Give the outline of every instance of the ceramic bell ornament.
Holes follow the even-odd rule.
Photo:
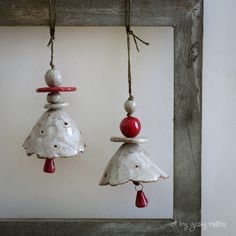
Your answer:
[[[54,158],[66,158],[76,156],[80,153],[84,152],[85,146],[79,130],[76,125],[67,113],[62,109],[69,104],[61,100],[61,92],[69,92],[76,91],[76,87],[61,87],[62,81],[61,75],[59,71],[55,69],[55,65],[53,63],[53,43],[55,31],[55,21],[50,23],[50,33],[51,37],[48,46],[51,46],[51,59],[50,63],[51,67],[45,74],[45,81],[48,87],[40,88],[36,90],[39,93],[48,93],[47,98],[48,103],[44,106],[47,111],[43,113],[34,126],[30,134],[24,142],[23,146],[25,149],[28,156],[35,154],[38,158],[45,159],[44,172],[49,173],[55,173],[55,167]],[[50,3],[50,11],[52,6]]]
[[[125,136],[121,137],[111,137],[111,141],[116,142],[121,142],[123,143],[117,151],[113,156],[105,169],[102,177],[98,185],[108,185],[115,186],[120,185],[126,183],[130,181],[135,185],[135,189],[137,192],[135,203],[136,207],[141,208],[148,206],[148,200],[143,191],[143,183],[153,182],[157,181],[161,178],[163,179],[168,178],[168,175],[153,162],[146,151],[140,146],[140,144],[148,142],[148,139],[143,137],[137,137],[141,130],[141,123],[138,118],[133,115],[137,108],[136,104],[132,95],[131,82],[130,48],[130,34],[133,38],[138,51],[137,39],[143,43],[148,44],[135,35],[133,31],[131,31],[130,26],[130,16],[130,1],[128,0],[126,3],[126,29],[127,37],[128,59],[128,74],[129,96],[128,100],[124,104],[124,108],[128,115],[121,121],[120,126],[120,131]]]

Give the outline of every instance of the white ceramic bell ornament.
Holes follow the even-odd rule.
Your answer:
[[[47,99],[48,103],[44,107],[47,109],[36,123],[33,128],[30,134],[24,142],[23,146],[26,150],[26,154],[30,156],[30,155],[35,154],[39,158],[46,159],[44,167],[44,172],[51,173],[55,173],[55,167],[54,158],[65,158],[77,156],[80,153],[84,152],[85,144],[82,138],[80,130],[78,129],[76,125],[67,113],[62,109],[69,104],[61,101],[61,96],[60,92],[68,92],[77,90],[75,87],[58,87],[58,85],[61,85],[61,76],[59,72],[55,69],[51,69],[47,71],[45,77],[45,81],[50,87],[41,88],[37,89],[37,92],[49,92]]]
[[[136,48],[139,52],[137,41],[143,42],[146,46],[150,44],[137,37],[130,27],[130,0],[126,0],[126,12],[125,16],[128,56],[128,85],[129,97],[124,104],[124,108],[128,115],[120,122],[120,130],[124,137],[112,137],[110,141],[117,142],[123,142],[123,143],[108,163],[105,169],[99,184],[103,186],[106,185],[116,186],[132,181],[137,192],[135,204],[137,208],[142,208],[148,206],[148,200],[143,191],[143,187],[142,183],[154,182],[159,180],[168,178],[168,175],[151,160],[148,153],[138,144],[149,142],[145,137],[137,137],[141,130],[141,123],[138,118],[134,117],[133,114],[136,111],[137,107],[132,94],[131,64],[130,49],[130,35],[132,36],[136,45]]]
[[[51,68],[45,74],[45,81],[48,87],[38,88],[35,92],[44,93],[48,93],[47,98],[48,103],[43,107],[48,110],[41,116],[34,126],[30,134],[23,143],[23,147],[24,147],[28,156],[35,154],[39,158],[46,159],[44,166],[44,172],[49,173],[55,173],[55,167],[54,158],[67,158],[76,156],[80,153],[84,152],[85,144],[81,136],[81,132],[69,116],[63,109],[69,103],[61,101],[61,92],[71,92],[76,91],[76,87],[61,87],[62,79],[60,72],[56,70],[53,61],[53,53],[54,49],[53,46],[55,30],[55,14],[52,18],[50,14],[50,38],[48,46],[51,46],[51,57],[50,64]],[[49,13],[52,10],[51,7]],[[51,19],[54,19],[52,23]]]
[[[142,208],[148,206],[148,200],[145,195],[143,191],[143,187],[142,183],[146,183],[158,181],[160,179],[164,179],[168,178],[168,174],[165,173],[156,163],[152,161],[148,154],[139,144],[148,142],[148,139],[144,137],[136,137],[139,133],[141,129],[141,124],[138,118],[131,115],[135,112],[136,105],[132,97],[132,99],[125,101],[124,107],[127,113],[127,117],[122,120],[120,124],[120,129],[122,133],[125,137],[111,137],[111,141],[116,142],[123,142],[123,143],[113,156],[107,165],[105,169],[101,179],[99,183],[100,186],[108,185],[115,186],[120,185],[126,183],[130,181],[134,183],[137,194],[135,203],[137,208]],[[138,190],[139,186],[142,188]]]

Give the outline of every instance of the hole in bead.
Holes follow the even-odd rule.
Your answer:
[[[134,166],[137,168],[139,168],[139,166],[137,165]]]
[[[59,146],[55,144],[54,147],[55,148],[57,148]]]
[[[69,123],[65,121],[63,124],[65,128],[66,126],[66,128],[70,127],[70,124]]]
[[[44,130],[41,130],[41,134],[45,133],[44,132]]]
[[[133,181],[133,184],[137,186],[140,184],[139,182],[135,181]]]

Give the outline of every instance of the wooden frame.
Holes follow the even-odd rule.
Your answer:
[[[136,0],[132,2],[131,25],[138,26],[174,26],[174,218],[162,220],[148,219],[59,219],[0,219],[0,235],[22,235],[26,236],[58,235],[166,235],[201,235],[201,229],[199,225],[201,221],[201,112],[202,108],[201,99],[202,64],[203,6],[203,0]],[[124,26],[125,0],[58,0],[58,8],[57,25],[64,26]],[[25,1],[13,0],[0,0],[0,26],[35,26],[48,24],[48,0],[29,0]]]

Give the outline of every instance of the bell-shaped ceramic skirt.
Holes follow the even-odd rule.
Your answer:
[[[42,115],[33,128],[29,136],[24,142],[23,147],[25,148],[27,155],[36,154],[40,158],[50,159],[57,158],[63,158],[75,156],[79,153],[84,151],[85,145],[82,139],[80,132],[74,123],[66,112],[61,109],[51,109],[53,110],[48,110]]]
[[[141,147],[137,144],[128,143],[124,143],[117,151],[109,162],[107,166],[99,183],[101,185],[109,185],[114,186],[118,185],[123,184],[129,181],[138,182],[152,182],[156,181],[161,178],[168,178],[168,175],[155,164],[150,158],[148,153]]]

